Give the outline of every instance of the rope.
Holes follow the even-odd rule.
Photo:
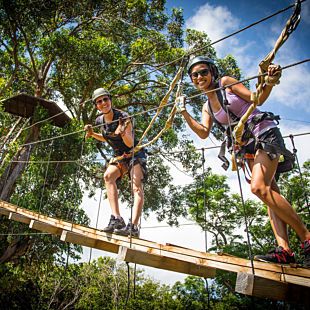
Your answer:
[[[65,279],[67,268],[69,263],[70,245],[68,242],[68,247],[67,254],[66,263],[64,271],[64,277]],[[86,132],[84,132],[83,140],[81,148],[80,158],[82,157],[85,143],[85,140]],[[73,223],[75,215],[76,208],[74,207],[72,214],[71,223],[71,232],[73,229]],[[80,177],[80,173],[81,169],[80,165],[78,165],[77,172],[77,179],[78,181]],[[77,195],[78,189],[77,191],[77,186],[76,184],[75,193],[75,198],[74,205],[78,204],[77,203]],[[78,184],[78,182],[75,183]]]
[[[173,120],[175,116],[176,112],[176,107],[177,103],[175,102],[172,110],[165,124],[165,127],[150,141],[149,142],[142,145],[141,144],[143,140],[152,126],[155,120],[160,113],[167,104],[169,98],[171,93],[172,92],[174,87],[181,76],[184,70],[184,65],[183,67],[181,66],[169,87],[168,91],[162,100],[158,108],[156,113],[143,134],[138,143],[134,148],[132,154],[135,152],[152,144],[167,130],[173,125]],[[118,156],[116,157],[111,159],[109,163],[114,163],[124,158],[122,157],[124,156]],[[177,92],[177,97],[179,96],[182,90],[180,84],[179,85]]]
[[[202,47],[185,54],[182,56],[176,59],[161,66],[159,66],[155,69],[147,73],[140,76],[138,77],[141,78],[165,67],[166,66],[173,64],[178,61],[182,60],[184,57],[188,57],[198,52],[218,43],[233,36],[246,30],[256,25],[273,17],[279,14],[284,12],[289,9],[295,6],[295,4],[293,4],[272,14],[253,23],[230,34],[210,43]],[[113,91],[119,88],[124,85],[121,85],[111,90]],[[133,80],[129,80],[129,82],[133,83],[135,81]],[[302,0],[299,2],[303,2],[307,0]]]
[[[200,151],[203,149],[205,150],[209,150],[216,149],[222,147],[219,145],[215,145],[215,146],[199,148],[191,149],[187,149],[179,151],[168,152],[164,152],[158,151],[148,155],[149,156],[157,156],[157,154],[162,155],[174,155],[182,153]],[[81,163],[106,161],[106,159],[95,159],[87,160],[83,159],[85,160],[73,160],[53,161],[48,162],[51,163],[77,163],[77,162]],[[295,134],[291,134],[295,137],[307,135],[310,135],[310,132],[305,132],[303,133]],[[43,163],[47,163],[47,161],[30,161],[28,162],[31,163],[37,163],[35,164]],[[26,161],[22,161],[12,160],[12,163],[16,162],[25,163],[29,161]],[[283,138],[288,138],[291,136],[289,135],[285,135],[287,136],[283,136]]]
[[[264,74],[262,73],[267,73],[268,67],[271,63],[275,57],[276,53],[282,45],[283,45],[290,35],[296,28],[299,23],[300,17],[301,4],[299,0],[296,3],[294,12],[290,18],[287,22],[285,27],[279,37],[275,45],[273,50],[266,56],[264,60],[260,62],[259,67],[259,75]],[[248,109],[246,113],[242,116],[237,125],[234,129],[234,134],[236,142],[239,146],[241,143],[242,133],[244,129],[244,125],[256,107],[259,103],[259,97],[263,90],[265,79],[260,76],[256,85],[256,92],[251,92],[251,100],[252,104]]]
[[[50,145],[49,147],[50,149],[47,165],[46,171],[45,172],[44,183],[43,185],[41,197],[39,206],[38,215],[39,216],[40,214],[43,198],[44,193],[45,189],[47,176],[49,165],[49,161],[51,156],[52,150],[52,148],[54,140],[53,140]]]
[[[96,221],[95,229],[97,229],[98,225],[99,214],[101,206],[102,197],[103,191],[101,186],[101,189],[99,202],[97,214]],[[92,248],[90,248],[89,265],[91,262],[92,252]]]
[[[248,247],[249,251],[249,255],[251,263],[252,271],[252,272],[254,276],[255,272],[253,260],[253,256],[251,244],[249,236],[249,232],[248,228],[247,217],[245,209],[245,206],[243,194],[241,183],[240,174],[239,169],[236,169],[237,173],[239,187],[241,200],[242,201],[243,213],[246,230]],[[228,125],[230,129],[229,132],[231,140],[232,141],[234,141],[234,137],[231,128],[232,130],[231,122],[230,120],[228,107],[229,103],[226,96],[226,91],[224,91],[223,94],[224,96],[223,105],[226,109],[227,116],[228,121]],[[235,149],[234,147],[232,148],[233,154],[233,163],[237,166],[235,154]]]
[[[307,209],[308,209],[309,214],[310,216],[310,209],[309,204],[308,197],[305,186],[303,179],[301,170],[297,154],[297,149],[295,147],[294,139],[293,135],[290,135],[291,142],[293,147],[293,153],[296,160],[297,165],[299,173],[299,175],[301,183],[303,190],[304,195]]]
[[[56,136],[41,140],[39,140],[23,144],[20,145],[20,147],[34,144],[41,143],[55,139],[62,138],[71,135],[79,133],[84,132],[84,128],[76,131]],[[263,74],[244,79],[225,86],[225,88],[238,84],[263,76],[267,75],[267,73],[263,73]],[[138,112],[127,117],[122,119],[125,120],[128,118],[134,117],[147,113],[158,110],[159,108],[160,107],[156,107],[140,112]],[[310,61],[310,57],[301,61],[285,66],[281,68],[282,71],[289,68],[305,63]],[[219,90],[224,89],[224,87],[220,87],[209,91],[205,93],[200,93],[187,98],[188,100],[197,97]],[[173,102],[162,106],[161,108],[168,107],[176,104]],[[97,125],[92,127],[95,128],[102,126],[100,125]],[[119,120],[116,120],[111,122],[119,122]]]

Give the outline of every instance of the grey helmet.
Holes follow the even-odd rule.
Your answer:
[[[111,100],[112,97],[109,91],[104,88],[99,88],[95,90],[92,95],[92,100],[94,104],[96,103],[96,99],[101,96],[108,95],[110,98]]]
[[[196,64],[201,63],[205,63],[209,65],[213,79],[215,80],[218,78],[219,74],[217,66],[216,66],[214,61],[210,58],[205,56],[198,56],[190,60],[187,66],[187,70],[189,75],[190,75],[192,67]]]

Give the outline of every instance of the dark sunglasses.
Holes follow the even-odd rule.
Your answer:
[[[210,70],[206,68],[200,70],[199,71],[193,72],[190,75],[192,79],[195,78],[193,79],[197,79],[199,74],[202,76],[207,76],[209,74]]]
[[[104,102],[106,102],[110,100],[110,98],[109,97],[105,97],[101,99],[96,101],[97,106],[98,105]]]

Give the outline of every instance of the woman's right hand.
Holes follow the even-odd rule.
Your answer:
[[[84,130],[86,131],[86,135],[85,137],[87,138],[93,135],[93,132],[92,125],[88,124],[89,125],[85,125]]]

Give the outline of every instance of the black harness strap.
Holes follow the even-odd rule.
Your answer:
[[[244,131],[241,141],[245,142],[252,138],[254,139],[255,143],[254,149],[262,149],[267,152],[271,160],[275,158],[277,153],[281,154],[285,157],[283,162],[279,162],[276,174],[276,176],[283,172],[289,171],[293,168],[294,162],[294,155],[285,148],[278,146],[262,140],[258,138],[253,135],[253,131],[256,125],[265,120],[272,120],[279,124],[280,117],[270,112],[262,112],[253,116],[250,122],[245,123]],[[219,159],[223,162],[222,167],[225,170],[227,170],[229,166],[229,162],[225,156],[226,147],[231,154],[233,146],[233,141],[231,141],[230,127],[225,128],[215,117],[210,104],[210,102],[208,99],[208,111],[212,119],[224,135],[224,141],[222,142],[218,156]],[[216,93],[220,104],[223,109],[228,112],[228,116],[232,121],[231,126],[232,130],[238,124],[240,117],[236,116],[229,108],[229,102],[224,102],[222,92],[223,90],[217,90]],[[245,153],[245,148],[241,147],[236,153],[236,157],[244,161]],[[219,82],[214,86],[219,89]],[[227,104],[227,107],[223,106]]]

